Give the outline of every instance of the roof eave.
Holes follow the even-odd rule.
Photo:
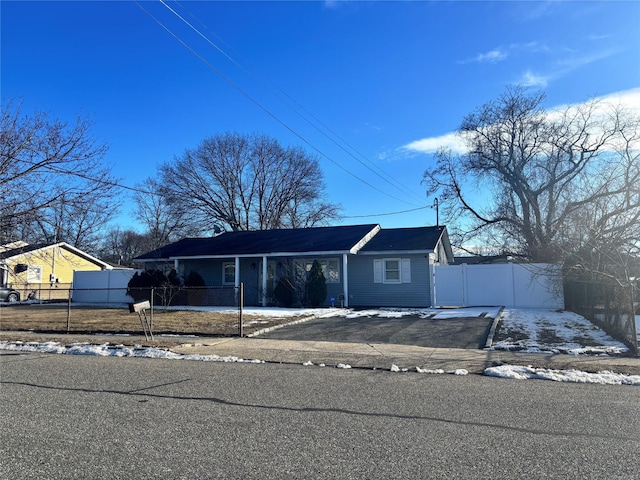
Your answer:
[[[113,267],[107,263],[93,256],[74,247],[66,242],[58,242],[53,244],[44,246],[36,249],[6,257],[3,259],[5,260],[17,258],[21,256],[33,254],[34,252],[41,251],[57,247],[63,247],[78,256],[82,257],[91,262],[103,267],[103,269],[112,269]]]
[[[357,253],[360,255],[379,255],[402,254],[429,254],[434,253],[434,249],[409,250],[397,249],[399,250],[385,250],[367,251],[363,251]]]
[[[279,257],[301,257],[316,256],[339,255],[352,253],[348,250],[332,250],[330,251],[314,251],[292,252],[260,252],[248,254],[231,254],[209,255],[198,255],[190,256],[186,255],[174,256],[168,258],[158,259],[149,259],[143,260],[148,262],[157,261],[189,260],[212,259],[243,258]]]
[[[381,229],[380,225],[376,225],[355,245],[349,250],[349,253],[356,254],[378,233]]]

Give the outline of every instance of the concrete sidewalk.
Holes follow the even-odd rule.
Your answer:
[[[502,364],[521,365],[555,369],[573,369],[590,372],[596,372],[605,370],[625,374],[640,375],[640,358],[555,354],[548,353],[530,354],[513,352],[469,349],[450,349],[389,344],[324,342],[316,341],[275,340],[259,338],[156,337],[154,341],[148,341],[142,336],[79,335],[55,334],[41,334],[29,332],[0,332],[0,341],[46,342],[53,341],[65,345],[75,343],[140,345],[167,349],[176,353],[187,354],[217,355],[223,357],[232,356],[244,359],[256,359],[268,362],[295,364],[310,362],[332,366],[343,364],[356,368],[379,369],[390,369],[392,365],[403,368],[441,369],[447,371],[463,369],[471,373],[482,373],[485,368]]]
[[[467,349],[451,349],[385,344],[344,343],[309,341],[271,340],[256,338],[234,338],[230,339],[210,339],[184,344],[170,348],[173,352],[185,354],[193,353],[223,356],[235,356],[246,359],[259,359],[268,362],[301,364],[310,361],[317,365],[322,363],[329,366],[347,364],[354,368],[389,369],[393,365],[403,368],[441,369],[447,371],[464,369],[471,373],[482,373],[485,368],[502,364],[521,365],[555,369],[573,369],[591,372],[596,372],[605,370],[627,374],[640,375],[640,358],[620,357],[583,356],[560,354],[527,354],[514,352]]]

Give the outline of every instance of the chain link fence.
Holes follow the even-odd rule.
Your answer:
[[[11,286],[20,293],[20,299],[23,301],[30,300],[53,301],[65,301],[69,299],[70,294],[72,287],[72,283],[61,283],[56,282],[52,283],[41,283],[19,284]]]
[[[626,344],[634,355],[638,356],[638,335],[635,318],[638,307],[638,290],[633,284],[626,286],[593,282],[582,280],[566,280],[564,288],[565,296],[565,305],[568,310],[578,313],[606,331],[609,335]]]
[[[117,289],[78,289],[58,287],[53,291],[45,289],[32,289],[33,295],[21,296],[22,301],[18,303],[0,303],[0,329],[4,330],[44,332],[96,334],[145,334],[142,319],[137,313],[144,313],[154,335],[243,336],[243,285],[238,287],[177,287],[134,289],[121,288]],[[130,305],[140,301],[149,301],[149,307],[143,312],[130,312]]]

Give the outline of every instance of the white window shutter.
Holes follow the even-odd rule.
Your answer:
[[[383,263],[381,259],[374,259],[373,267],[374,273],[374,283],[382,283],[383,279]]]
[[[411,283],[411,263],[409,258],[405,258],[401,260],[401,279],[402,283]]]

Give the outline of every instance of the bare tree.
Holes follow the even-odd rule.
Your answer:
[[[542,93],[528,94],[521,88],[510,88],[498,99],[483,106],[463,120],[459,133],[468,147],[467,153],[456,155],[443,149],[436,154],[436,165],[425,172],[424,181],[430,195],[438,195],[448,222],[456,220],[461,227],[457,241],[482,238],[482,242],[492,242],[497,249],[535,261],[555,261],[564,259],[582,250],[592,251],[595,247],[607,252],[637,249],[640,236],[640,163],[638,152],[640,137],[640,119],[631,115],[619,106],[604,105],[595,101],[576,107],[568,107],[562,111],[546,112],[542,106],[545,97]]]
[[[148,236],[131,230],[122,230],[116,227],[107,232],[103,239],[100,251],[100,258],[115,265],[131,266],[131,260],[136,257],[152,249],[150,240]]]
[[[68,200],[62,195],[57,203],[46,208],[40,209],[29,223],[31,234],[26,237],[35,242],[50,243],[64,241],[88,252],[96,252],[101,242],[103,233],[109,221],[121,205],[120,201],[110,196],[105,199],[103,191],[98,190],[84,196],[79,200]]]
[[[184,206],[181,202],[168,203],[166,199],[161,193],[161,188],[158,182],[151,178],[147,178],[138,188],[133,198],[136,205],[135,215],[145,229],[150,251],[156,249],[186,236],[196,236],[203,233],[201,229],[194,226],[191,215],[181,210]]]
[[[186,150],[183,155],[161,166],[161,192],[169,205],[181,214],[184,221],[192,225],[198,225],[204,230],[211,230],[217,225],[233,230],[258,230],[319,225],[338,218],[338,207],[324,200],[324,181],[318,160],[298,148],[284,148],[275,140],[262,135],[245,136],[235,133],[226,133],[207,138],[194,150]]]
[[[21,114],[21,106],[9,101],[2,109],[2,117],[0,121],[0,189],[0,243],[5,243],[29,232],[36,237],[34,241],[66,241],[80,247],[95,246],[97,229],[105,224],[110,214],[116,210],[117,203],[112,200],[116,181],[111,177],[110,170],[103,165],[103,158],[108,148],[106,144],[97,143],[90,135],[92,124],[87,118],[79,117],[71,124],[50,118],[47,113],[37,112],[31,116]],[[34,239],[18,238],[30,241]]]

